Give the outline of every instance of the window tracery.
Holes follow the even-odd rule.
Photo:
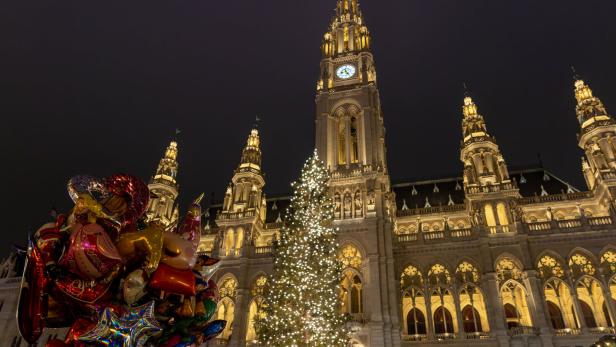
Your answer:
[[[351,244],[346,244],[348,245],[343,246],[339,252],[338,258],[342,263],[345,268],[352,267],[350,268],[360,269],[362,262],[362,258],[361,253],[355,246]]]
[[[502,282],[512,279],[517,281],[523,278],[522,277],[523,273],[514,260],[506,257],[497,262],[496,269],[498,279]]]
[[[436,264],[431,267],[428,273],[429,282],[431,286],[447,286],[451,284],[451,276],[448,270],[441,264]]]
[[[561,279],[565,277],[565,273],[559,261],[553,257],[549,255],[543,255],[540,259],[537,265],[540,275],[543,280],[547,280],[553,277],[559,278]]]
[[[404,270],[401,276],[401,285],[403,289],[411,287],[417,287],[421,288],[423,285],[423,277],[420,271],[415,266],[409,265]]]
[[[588,257],[580,253],[576,253],[571,256],[569,263],[569,266],[572,272],[575,279],[577,279],[585,275],[594,276],[596,272],[596,270],[593,264]]]
[[[229,278],[225,279],[219,287],[219,292],[221,297],[227,297],[231,299],[235,299],[236,295],[236,292],[238,285],[237,281],[232,277],[227,277]]]
[[[470,263],[466,261],[462,261],[458,266],[456,270],[456,274],[457,280],[461,283],[468,283],[479,284],[480,277],[478,271],[475,266]]]

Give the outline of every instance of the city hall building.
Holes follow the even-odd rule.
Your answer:
[[[585,81],[575,80],[572,96],[577,100],[576,114],[580,125],[578,142],[585,155],[580,164],[587,186],[575,188],[540,166],[510,170],[498,145],[477,105],[470,95],[461,98],[461,147],[450,150],[460,150],[460,175],[392,185],[386,157],[385,117],[381,109],[375,61],[371,51],[371,37],[356,0],[338,0],[335,17],[323,39],[319,78],[317,82],[315,147],[331,172],[330,188],[335,208],[335,225],[339,230],[339,257],[344,267],[340,290],[343,311],[348,315],[352,332],[351,346],[523,346],[564,347],[587,346],[616,328],[616,123]],[[222,293],[217,316],[228,321],[226,330],[207,346],[259,346],[253,323],[268,288],[267,276],[272,270],[272,244],[283,226],[290,197],[266,197],[262,161],[267,162],[267,153],[261,153],[258,129],[251,131],[237,167],[226,190],[222,204],[210,207],[201,240],[200,251],[222,259],[222,265],[214,277]],[[149,185],[154,197],[148,209],[148,218],[170,225],[177,221],[178,173],[178,145],[172,141]],[[0,285],[0,327],[3,339],[20,346],[14,320],[16,286],[13,255]]]

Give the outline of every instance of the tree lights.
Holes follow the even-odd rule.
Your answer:
[[[292,184],[294,194],[287,215],[287,222],[274,246],[274,269],[271,281],[271,288],[266,297],[262,312],[256,320],[255,325],[260,342],[265,346],[288,347],[324,347],[345,346],[348,339],[344,318],[340,312],[339,285],[342,267],[337,258],[338,244],[336,238],[336,230],[331,224],[333,217],[333,204],[328,192],[329,174],[316,152],[305,163],[299,180]]]

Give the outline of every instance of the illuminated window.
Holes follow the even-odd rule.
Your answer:
[[[486,220],[486,223],[488,227],[493,227],[497,225],[492,205],[488,204],[487,203],[484,207],[485,216]]]
[[[355,246],[351,244],[346,244],[348,245],[343,246],[339,252],[338,258],[342,263],[345,268],[351,267],[356,269],[360,269],[362,262],[362,257],[360,252]]]
[[[421,288],[423,285],[423,277],[420,271],[415,267],[411,265],[406,267],[401,276],[401,286],[403,290],[409,287],[413,286]]]
[[[351,139],[351,144],[350,142],[351,150],[351,158],[350,162],[353,163],[357,163],[359,158],[358,143],[358,125],[357,118],[352,116],[351,121],[350,133]]]
[[[429,284],[432,286],[447,286],[451,284],[451,277],[449,272],[443,265],[439,264],[433,265],[428,273]]]
[[[564,271],[561,264],[553,257],[548,255],[544,255],[546,256],[541,257],[538,263],[537,267],[539,271],[540,275],[544,280],[548,280],[552,277],[560,278],[560,279],[564,278]]]
[[[233,300],[234,300],[236,296],[236,292],[238,285],[236,280],[232,277],[228,277],[227,279],[223,281],[221,285],[219,285],[219,292],[221,297],[227,297]]]
[[[479,284],[480,279],[478,270],[470,263],[465,261],[459,264],[456,270],[456,279],[461,283],[468,283]]]
[[[341,299],[342,303],[341,310],[343,313],[354,314],[361,314],[363,311],[363,286],[360,277],[352,269],[348,269],[343,272],[343,277],[341,285]]]
[[[338,124],[338,165],[342,165],[346,164],[346,131],[345,120],[342,118],[340,118]]]
[[[506,281],[510,279],[516,280],[520,280],[522,277],[522,271],[512,259],[504,257],[498,262],[496,266],[496,270],[498,279],[502,282]]]
[[[576,253],[570,257],[569,266],[572,272],[575,279],[579,278],[585,275],[594,276],[596,272],[596,270],[594,266],[587,256],[586,256],[581,253]]]

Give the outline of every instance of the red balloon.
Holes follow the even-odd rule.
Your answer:
[[[36,243],[41,253],[43,261],[45,265],[54,264],[57,260],[56,258],[58,249],[62,240],[62,233],[60,230],[67,218],[63,215],[59,215],[55,223],[48,223],[41,227],[35,234]]]
[[[42,256],[38,248],[34,244],[30,243],[29,253],[27,258],[27,262],[20,290],[18,302],[17,318],[18,328],[21,335],[28,343],[35,344],[41,335],[45,326],[45,317],[47,313],[47,302],[44,294],[48,283],[44,268],[44,264]]]
[[[171,293],[190,296],[196,296],[196,291],[195,276],[192,270],[182,270],[176,269],[162,263],[160,263],[158,268],[154,273],[150,281],[149,286],[154,289],[161,290]]]
[[[71,236],[68,252],[60,259],[60,264],[83,279],[90,280],[99,279],[106,275],[113,270],[115,266],[121,263],[121,257],[109,236],[102,226],[95,224],[89,224],[85,225],[77,224]]]

